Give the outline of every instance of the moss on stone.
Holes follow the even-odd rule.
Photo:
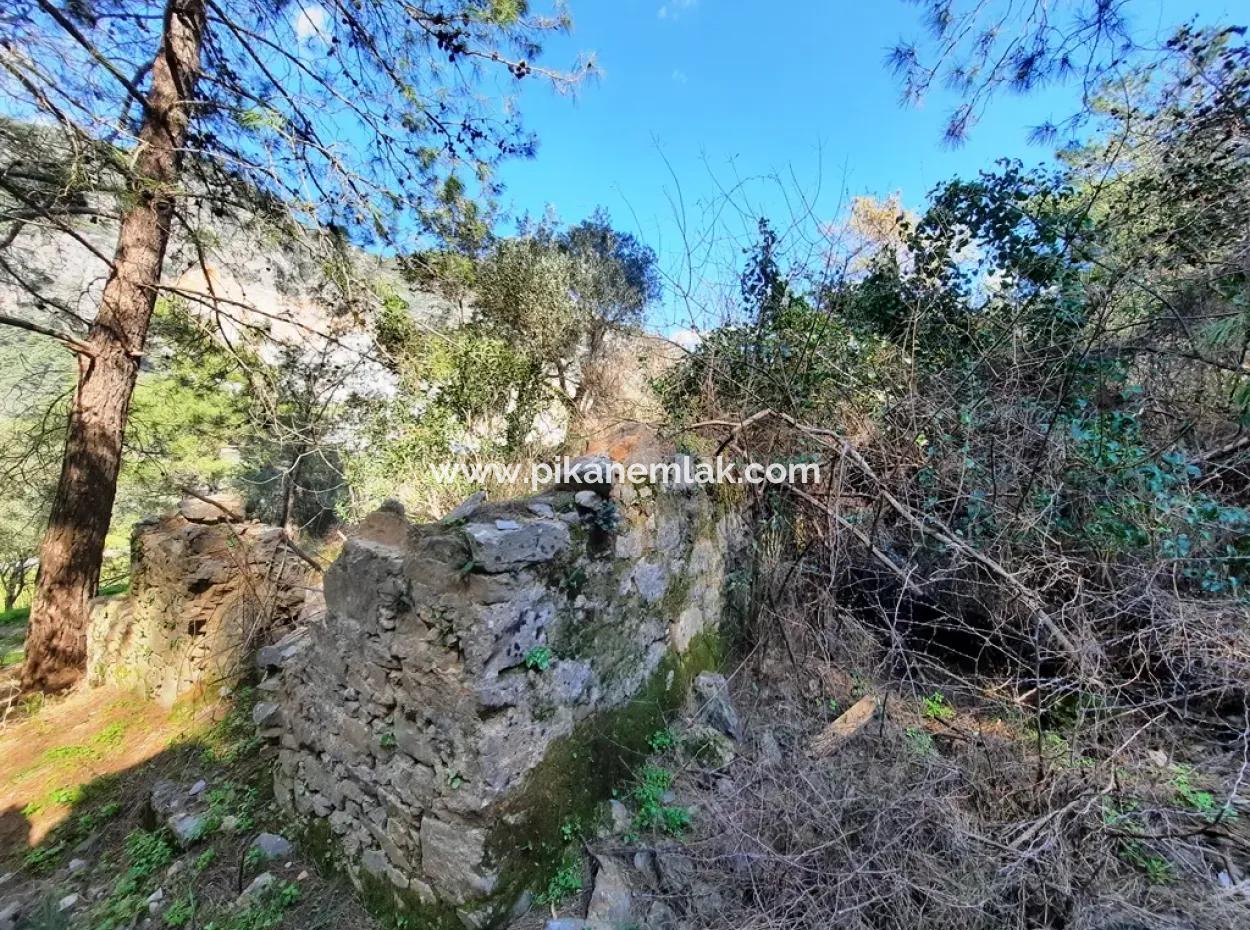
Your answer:
[[[422,901],[414,891],[395,888],[389,881],[360,869],[358,874],[361,901],[368,911],[389,926],[404,926],[419,930],[465,930],[453,906],[441,903]],[[300,837],[300,848],[323,872],[345,876],[345,869],[340,857],[340,848],[327,819],[312,817],[304,822]]]
[[[668,652],[640,691],[623,705],[600,712],[578,723],[570,734],[552,745],[541,763],[529,773],[523,786],[488,841],[488,855],[501,874],[500,886],[492,899],[505,910],[527,890],[541,888],[560,866],[568,842],[561,828],[568,822],[592,823],[599,805],[612,796],[612,792],[629,781],[636,767],[648,757],[650,736],[664,727],[682,704],[696,675],[718,666],[722,656],[717,632],[704,630],[691,643],[686,653]]]

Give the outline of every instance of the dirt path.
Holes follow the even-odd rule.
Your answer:
[[[166,709],[130,694],[104,689],[80,689],[63,699],[47,705],[33,715],[10,720],[0,731],[0,846],[7,851],[37,844],[69,814],[88,786],[103,777],[129,770],[155,756],[203,721],[182,708]]]

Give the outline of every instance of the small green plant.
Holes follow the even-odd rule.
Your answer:
[[[193,872],[197,875],[201,873],[211,865],[216,860],[216,850],[210,847],[202,852],[194,861],[192,867]]]
[[[173,857],[172,850],[162,833],[137,830],[128,835],[125,840],[125,852],[129,866],[128,875],[136,879],[146,878],[170,863]]]
[[[24,858],[24,865],[33,872],[41,872],[55,864],[66,845],[62,842],[36,847],[27,852]]]
[[[1170,862],[1161,856],[1150,852],[1144,845],[1135,840],[1126,840],[1119,845],[1119,857],[1128,864],[1142,871],[1150,884],[1157,885],[1170,883],[1175,876]]]
[[[580,892],[583,888],[581,863],[575,854],[566,853],[559,867],[549,880],[544,890],[536,896],[537,903],[547,905],[555,905]]]
[[[657,753],[663,752],[673,748],[676,744],[676,739],[673,733],[669,729],[665,728],[654,733],[648,738],[648,744],[652,752]]]
[[[264,862],[264,852],[258,847],[249,847],[244,857],[244,865],[246,869],[255,870],[260,864]]]
[[[907,728],[904,735],[909,751],[918,756],[931,756],[936,750],[932,736],[926,731],[919,727],[913,726]]]
[[[561,824],[561,836],[566,843],[581,838],[584,834],[584,827],[579,817],[570,817]]]
[[[651,764],[644,767],[641,776],[632,793],[636,809],[633,824],[636,831],[657,830],[673,835],[680,835],[688,830],[691,822],[691,815],[687,809],[666,803],[666,798],[674,780],[673,773],[662,767]]]
[[[826,702],[829,712],[835,716],[839,714],[840,704],[836,698],[830,697]]]
[[[84,793],[82,786],[76,785],[74,786],[65,786],[55,789],[50,796],[51,800],[56,804],[64,806],[71,806],[82,800]]]
[[[540,672],[544,672],[550,668],[554,657],[550,648],[544,645],[532,647],[524,656],[524,663],[527,669]]]
[[[165,924],[171,927],[181,927],[187,924],[195,914],[196,905],[193,893],[189,891],[176,899],[165,911],[163,917]]]
[[[381,748],[388,750],[394,750],[397,746],[397,740],[393,731],[389,730],[381,734],[379,741]]]
[[[948,721],[954,718],[956,714],[955,708],[949,702],[939,691],[934,693],[922,699],[922,713],[924,717],[940,721]]]
[[[1217,804],[1214,794],[1209,791],[1196,788],[1190,780],[1193,770],[1187,767],[1177,766],[1173,768],[1172,789],[1177,801],[1213,822],[1220,819],[1236,819],[1236,811],[1228,804]]]

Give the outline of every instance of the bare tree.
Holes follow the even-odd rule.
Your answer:
[[[543,34],[568,26],[567,16],[532,16],[524,3],[448,0],[425,3],[375,2],[270,3],[259,0],[164,0],[160,2],[21,0],[0,15],[0,94],[11,117],[37,123],[47,157],[37,165],[23,151],[0,152],[0,218],[9,224],[0,242],[0,275],[32,298],[33,313],[0,315],[1,322],[58,339],[78,357],[78,381],[70,412],[63,466],[43,543],[23,679],[24,687],[59,690],[77,681],[83,665],[88,602],[96,589],[121,460],[128,411],[155,301],[162,292],[179,295],[222,317],[247,310],[215,291],[201,219],[240,212],[264,215],[293,239],[326,227],[353,243],[397,242],[416,233],[421,210],[442,179],[461,169],[488,183],[491,165],[503,157],[528,154],[534,145],[500,95],[480,92],[487,68],[505,69],[513,82],[536,72],[565,90],[588,68],[568,74],[533,67]],[[27,230],[67,237],[102,267],[105,283],[90,325],[23,258],[20,241]],[[162,279],[167,251],[174,236],[183,236],[199,256],[206,288],[196,292]],[[90,212],[119,218],[115,248],[104,250],[78,224]]]

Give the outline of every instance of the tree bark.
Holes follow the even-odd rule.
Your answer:
[[[42,546],[22,679],[24,689],[60,691],[74,684],[83,673],[90,600],[96,593],[117,483],[129,406],[155,300],[169,237],[182,150],[190,117],[189,106],[198,72],[205,24],[205,0],[168,0],[161,45],[154,59],[130,189],[132,204],[122,216],[113,265],[98,313],[79,357],[78,385],[70,414],[62,468]]]

